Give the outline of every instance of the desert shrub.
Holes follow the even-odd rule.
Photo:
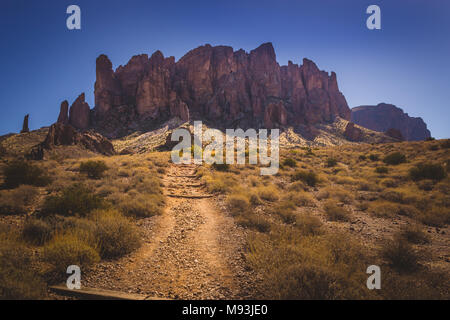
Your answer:
[[[283,160],[282,164],[283,166],[292,167],[296,167],[297,165],[297,163],[295,159],[289,158],[287,158]]]
[[[23,239],[29,243],[36,245],[42,245],[46,242],[51,239],[53,230],[49,224],[43,220],[35,218],[30,218],[32,219],[27,219],[25,223],[23,228],[22,235]]]
[[[401,230],[398,236],[406,240],[410,243],[415,244],[424,244],[429,243],[430,239],[429,237],[423,230],[419,225],[405,225]]]
[[[96,225],[94,234],[98,244],[98,250],[102,258],[115,258],[120,257],[129,253],[136,249],[140,246],[140,240],[137,231],[132,224],[132,223],[119,212],[114,210],[99,210],[92,213],[92,218]]]
[[[216,163],[213,163],[211,167],[215,170],[218,171],[224,172],[229,171],[230,167],[229,164],[224,163],[220,164]]]
[[[295,222],[296,218],[295,212],[296,206],[292,201],[282,201],[278,203],[271,209],[271,213],[278,215],[282,220],[285,223],[290,224]]]
[[[27,212],[27,206],[31,205],[36,198],[39,192],[35,187],[24,185],[22,185],[17,188],[10,190],[4,190],[0,191],[0,214],[23,214]]]
[[[450,213],[448,209],[440,207],[438,208],[434,207],[429,210],[426,210],[417,215],[416,215],[419,221],[426,225],[434,227],[443,227],[447,224],[450,224]]]
[[[143,193],[154,194],[158,194],[162,193],[161,184],[160,179],[156,177],[142,177],[144,178],[140,178],[134,179],[133,184],[138,192]]]
[[[332,201],[327,201],[324,206],[324,210],[328,220],[333,221],[349,221],[350,219],[351,213],[346,209],[344,207],[338,206],[336,202]]]
[[[381,255],[387,262],[391,267],[399,272],[411,272],[417,270],[419,266],[418,262],[420,258],[419,254],[416,251],[406,240],[398,237],[396,237],[392,240],[386,241],[381,248]]]
[[[443,179],[448,175],[442,165],[438,164],[424,163],[426,164],[419,164],[416,166],[410,169],[409,174],[412,180],[418,181],[419,180],[428,179],[436,181],[439,181]]]
[[[390,165],[398,165],[406,162],[406,157],[403,153],[399,152],[393,152],[384,157],[383,162]]]
[[[298,192],[290,191],[282,198],[285,200],[292,201],[295,205],[300,206],[315,206],[314,200],[312,196],[308,193],[302,191]]]
[[[299,229],[302,235],[307,236],[313,236],[320,235],[323,233],[322,226],[323,225],[319,218],[309,215],[301,214],[303,215],[298,215],[295,222],[295,227]]]
[[[375,172],[379,174],[387,174],[389,170],[387,167],[383,166],[379,167],[377,167],[375,168]]]
[[[304,191],[308,189],[308,187],[301,181],[296,181],[290,184],[289,183],[288,190],[291,191]]]
[[[370,160],[373,161],[378,161],[379,159],[379,155],[377,154],[370,154],[369,157]]]
[[[29,162],[21,160],[15,160],[6,164],[3,169],[4,179],[4,186],[9,189],[15,188],[23,184],[27,185],[40,186],[44,186],[50,183],[51,179],[46,175],[45,175],[43,170],[35,165]]]
[[[147,195],[137,194],[136,196],[124,195],[114,201],[118,207],[124,214],[128,216],[143,217],[149,217],[162,214],[163,209],[164,205],[164,199],[162,195],[156,194],[151,194]]]
[[[231,175],[224,172],[217,172],[216,174],[212,175],[205,175],[203,176],[203,180],[205,181],[208,192],[209,192],[216,193],[214,192],[222,193],[226,193],[230,192],[232,188],[238,184],[238,182],[235,177]]]
[[[230,195],[229,195],[226,202],[229,209],[232,215],[235,216],[239,215],[245,212],[249,209],[250,205],[248,198],[246,196],[239,194],[232,194]]]
[[[72,233],[65,233],[57,235],[44,247],[43,260],[50,265],[51,269],[50,270],[54,275],[55,279],[60,279],[66,276],[67,267],[71,265],[77,265],[84,269],[89,267],[100,260],[98,252],[84,240]]]
[[[424,179],[426,180],[418,181],[417,184],[418,188],[425,191],[429,191],[433,190],[435,183],[435,181],[428,179]]]
[[[260,187],[257,188],[257,193],[259,197],[263,200],[273,202],[278,200],[279,198],[279,192],[277,188],[275,186],[271,185],[270,186],[266,186]]]
[[[337,163],[337,159],[333,158],[328,158],[326,162],[326,166],[329,167],[334,167]]]
[[[410,217],[415,217],[419,215],[419,211],[414,207],[409,205],[397,204],[392,203],[383,201],[374,201],[369,204],[369,212],[373,214],[373,215],[377,217],[384,218],[392,217],[396,215],[402,215]]]
[[[292,175],[292,181],[299,181],[299,180],[304,182],[309,186],[313,187],[317,184],[319,179],[317,175],[314,171],[298,170]]]
[[[359,155],[358,160],[363,161],[364,161],[368,158],[364,155]]]
[[[85,173],[90,178],[94,179],[98,179],[102,177],[104,173],[108,168],[105,162],[101,160],[98,161],[90,160],[85,162],[80,163],[80,165],[79,169],[80,173]]]
[[[21,299],[41,299],[45,297],[46,287],[39,274],[31,265],[32,259],[32,254],[25,246],[16,240],[6,238],[4,233],[0,237],[0,299],[10,299],[14,300]]]
[[[396,187],[398,186],[398,182],[396,180],[389,178],[388,178],[381,180],[381,182],[379,183],[385,187],[391,188]]]
[[[251,205],[254,206],[256,206],[262,204],[261,200],[258,195],[257,193],[251,192],[249,196],[249,200]]]
[[[260,216],[258,215],[248,214],[246,215],[237,217],[236,219],[236,223],[241,226],[245,228],[253,229],[263,233],[271,231],[270,230],[270,224],[267,220]]]
[[[84,216],[93,210],[104,208],[107,206],[106,200],[93,192],[83,184],[75,184],[64,189],[61,194],[47,197],[44,202],[42,210],[43,214],[58,214],[66,216],[73,215],[79,215]]]
[[[249,239],[249,251],[247,255],[247,259],[252,267],[263,275],[262,290],[265,299],[360,299],[367,295],[367,291],[362,284],[366,280],[363,251],[355,242],[343,235],[303,236],[297,228],[287,226],[283,228],[278,228],[267,234],[258,234]]]

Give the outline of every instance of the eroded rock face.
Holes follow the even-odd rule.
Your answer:
[[[372,130],[381,132],[385,132],[390,129],[394,129],[399,130],[402,135],[406,140],[413,141],[425,140],[431,136],[430,132],[427,128],[427,126],[421,118],[411,117],[401,109],[391,104],[381,103],[375,106],[360,106],[352,109],[351,118],[352,121],[357,124]]]
[[[356,142],[361,141],[362,141],[363,137],[363,133],[361,129],[355,126],[355,124],[351,122],[349,122],[346,127],[344,133],[344,135],[348,140]]]
[[[147,55],[134,56],[125,66],[121,66],[113,71],[112,64],[104,54],[97,58],[97,80],[95,84],[95,106],[91,122],[92,126],[109,137],[117,137],[126,133],[128,129],[150,127],[153,123],[165,121],[169,118],[177,116],[183,120],[195,119],[208,120],[219,127],[278,127],[288,125],[310,125],[333,120],[335,116],[350,120],[350,110],[343,95],[338,88],[336,74],[320,71],[312,61],[304,59],[301,66],[289,62],[288,66],[281,66],[277,63],[274,49],[271,43],[266,43],[248,53],[243,50],[234,51],[232,47],[204,45],[189,52],[178,61],[171,57],[165,58],[160,51],[155,52],[149,59]],[[87,121],[75,124],[77,128],[84,127]]]
[[[68,124],[69,122],[68,113],[69,105],[67,100],[65,100],[61,103],[60,107],[60,111],[57,122],[59,123]]]
[[[70,108],[69,115],[69,123],[74,127],[78,129],[83,130],[88,128],[90,123],[90,109],[89,105],[85,101],[85,95],[83,92],[74,102]]]
[[[386,135],[395,139],[399,141],[403,141],[405,140],[402,134],[399,130],[393,128],[389,128],[385,133]]]
[[[19,132],[22,133],[28,133],[30,131],[29,128],[28,121],[29,123],[29,114],[28,114],[26,115],[25,116],[23,122],[23,126],[21,131]]]
[[[111,155],[115,154],[114,148],[111,142],[100,134],[98,133],[89,131],[81,133],[72,126],[67,124],[59,123],[55,123],[50,127],[46,138],[42,144],[42,149],[50,149],[57,146],[80,145],[91,151],[107,155]]]

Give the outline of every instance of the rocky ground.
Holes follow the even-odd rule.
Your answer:
[[[202,186],[194,176],[195,166],[171,166],[164,179],[165,191],[169,195],[166,209],[163,215],[141,220],[139,224],[143,234],[143,245],[139,250],[117,261],[100,263],[82,278],[82,286],[100,288],[142,294],[154,297],[174,299],[246,299],[254,297],[256,292],[255,285],[258,281],[257,276],[247,269],[243,258],[245,238],[244,230],[236,226],[231,218],[217,210],[214,203],[203,190]]]

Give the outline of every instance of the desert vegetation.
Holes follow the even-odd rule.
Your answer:
[[[237,222],[248,231],[248,248],[246,257],[250,267],[262,275],[264,279],[261,289],[266,298],[287,299],[358,299],[449,298],[449,264],[443,257],[449,254],[448,226],[450,213],[449,209],[448,148],[448,140],[443,141],[409,142],[391,144],[347,146],[327,148],[311,148],[283,150],[280,161],[280,170],[276,176],[260,176],[257,167],[237,165],[231,167],[225,172],[220,172],[214,167],[198,169],[199,174],[211,192],[224,195],[227,209]],[[379,265],[386,279],[384,290],[369,291],[365,286],[366,268],[372,264]]]
[[[261,176],[257,165],[203,165],[196,168],[195,178],[232,219],[245,234],[245,264],[263,279],[258,285],[259,298],[282,299],[370,299],[449,298],[449,254],[450,193],[448,141],[433,140],[424,142],[409,142],[373,145],[365,144],[326,147],[281,149],[280,171],[274,176]],[[102,261],[115,261],[136,251],[142,243],[141,222],[162,214],[166,204],[162,180],[170,163],[168,152],[150,153],[104,157],[66,157],[41,161],[3,161],[0,166],[2,188],[0,192],[0,293],[3,298],[46,298],[46,285],[64,280],[67,265],[76,264],[87,270]],[[367,290],[366,285],[366,267],[373,264],[380,266],[382,271],[382,290]]]
[[[2,167],[3,188],[0,192],[0,244],[0,294],[1,298],[20,299],[45,298],[47,294],[46,285],[60,282],[65,279],[67,266],[75,264],[86,270],[101,260],[114,260],[130,253],[139,248],[141,241],[140,232],[136,225],[137,220],[161,214],[165,201],[162,193],[159,169],[167,165],[168,157],[162,153],[151,153],[144,156],[128,156],[106,157],[53,160],[41,162],[21,160],[5,162]]]

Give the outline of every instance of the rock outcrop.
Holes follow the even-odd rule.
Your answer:
[[[22,131],[21,129],[20,133],[28,133],[30,131],[29,128],[28,121],[29,123],[29,114],[25,115],[23,122]]]
[[[70,124],[77,129],[84,130],[88,128],[90,123],[90,109],[89,105],[85,101],[85,95],[83,92],[74,102],[71,106],[69,113],[69,124]]]
[[[66,146],[77,145],[83,147],[88,150],[105,155],[112,155],[116,153],[111,142],[106,138],[100,134],[92,131],[80,132],[70,124],[56,123],[49,127],[48,133],[44,141],[40,144],[34,147],[31,152],[30,158],[37,160],[43,159],[45,150],[50,150],[57,146]]]
[[[57,122],[60,123],[67,124],[69,123],[68,112],[69,105],[67,100],[65,100],[61,103],[60,107],[60,111]]]
[[[354,142],[358,142],[362,140],[363,138],[363,133],[361,129],[355,126],[355,124],[351,122],[349,122],[346,127],[344,132],[344,136],[349,140]]]
[[[385,135],[386,135],[399,141],[403,141],[405,140],[402,134],[399,130],[393,128],[389,128],[385,133]]]
[[[86,107],[80,107],[81,101],[71,107],[70,123],[79,129],[94,128],[106,136],[114,138],[128,134],[132,131],[152,128],[172,117],[178,117],[186,122],[191,118],[212,122],[217,128],[231,127],[264,127],[271,128],[289,125],[313,125],[317,123],[330,122],[337,116],[350,120],[350,110],[344,97],[338,88],[336,74],[320,71],[312,61],[305,58],[300,66],[291,62],[286,66],[279,66],[272,43],[266,43],[248,53],[243,50],[234,51],[232,47],[204,45],[189,52],[176,62],[174,57],[164,57],[160,51],[156,51],[150,58],[145,54],[132,57],[126,65],[113,70],[111,61],[104,55],[99,56],[96,61],[95,106],[89,119]],[[77,111],[75,117],[75,111],[72,119],[72,109]]]
[[[353,108],[351,114],[351,121],[359,125],[372,130],[381,132],[385,132],[390,129],[395,129],[399,131],[404,138],[409,141],[414,141],[425,140],[431,136],[430,132],[427,128],[427,126],[421,118],[411,117],[401,109],[391,104],[381,103],[375,106],[361,106]]]

